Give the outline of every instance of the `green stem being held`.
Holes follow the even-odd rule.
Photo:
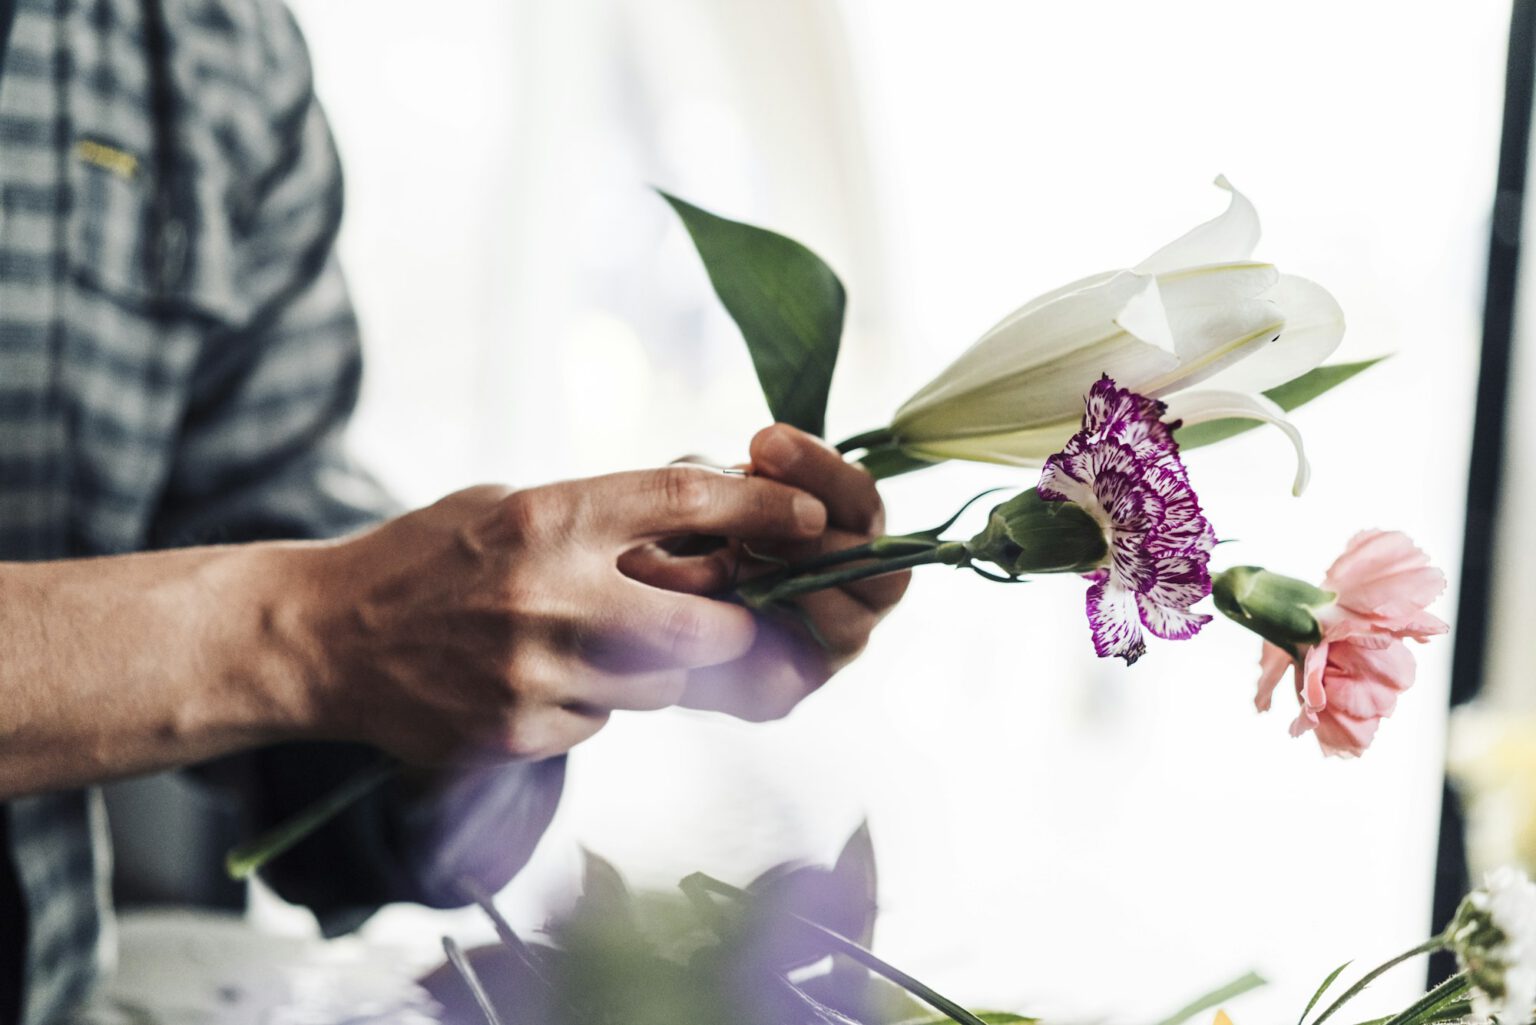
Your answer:
[[[797,572],[787,575],[773,574],[743,583],[735,592],[750,609],[765,609],[807,593],[845,585],[857,581],[890,574],[925,565],[942,564],[960,566],[970,559],[967,547],[963,542],[928,542],[925,546],[855,565],[808,573]]]

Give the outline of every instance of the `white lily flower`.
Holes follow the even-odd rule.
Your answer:
[[[1168,402],[1170,416],[1190,424],[1221,418],[1253,419],[1274,424],[1284,430],[1296,449],[1295,494],[1303,491],[1310,473],[1300,435],[1278,406],[1260,393],[1314,369],[1336,349],[1345,330],[1342,310],[1325,288],[1250,258],[1261,234],[1256,209],[1221,176],[1215,183],[1232,194],[1227,210],[1130,268],[1085,278],[1037,298],[1004,319],[898,410],[889,430],[906,453],[927,460],[959,459],[1039,467],[1076,431],[1084,395],[1104,373],[1129,390]]]

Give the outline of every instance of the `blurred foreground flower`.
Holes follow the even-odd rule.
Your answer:
[[[1279,406],[1261,393],[1312,371],[1337,348],[1344,332],[1344,314],[1324,288],[1250,258],[1261,234],[1256,210],[1246,198],[1220,177],[1215,183],[1232,194],[1227,212],[1199,226],[1130,269],[1097,274],[1040,296],[1005,318],[899,408],[890,425],[887,439],[906,453],[924,460],[963,459],[1037,467],[1064,444],[1076,426],[1077,402],[1102,373],[1140,394],[1168,400],[1170,414],[1188,424],[1232,418],[1270,422],[1281,428],[1295,445],[1298,467],[1293,490],[1305,488],[1308,468],[1300,436]]]
[[[1359,533],[1329,569],[1320,588],[1249,565],[1228,569],[1214,579],[1213,590],[1218,610],[1265,639],[1256,705],[1261,712],[1269,709],[1274,689],[1291,666],[1301,711],[1291,727],[1293,737],[1314,730],[1325,754],[1358,757],[1370,744],[1382,718],[1393,714],[1398,694],[1412,685],[1416,665],[1402,639],[1426,640],[1449,629],[1445,623],[1424,610],[1445,588],[1444,576],[1402,532],[1373,530]]]
[[[1503,1025],[1523,1025],[1531,1020],[1536,1001],[1536,885],[1521,871],[1506,866],[1488,875],[1484,885],[1464,898],[1447,933],[1448,944],[1472,986],[1472,1012],[1479,1017],[1494,1017]]]

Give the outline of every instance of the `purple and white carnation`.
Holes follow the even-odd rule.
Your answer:
[[[1160,638],[1179,640],[1194,636],[1212,617],[1189,609],[1212,591],[1207,564],[1216,539],[1192,489],[1171,431],[1179,425],[1162,422],[1166,404],[1120,388],[1105,374],[1088,393],[1082,429],[1070,439],[1062,451],[1047,458],[1037,491],[1047,501],[1071,501],[1089,512],[1103,527],[1110,552],[1104,565],[1086,576],[1092,582],[1085,601],[1095,648],[1100,657],[1119,656],[1131,665],[1146,651],[1142,626]]]

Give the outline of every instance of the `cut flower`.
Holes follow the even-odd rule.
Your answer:
[[[1449,944],[1473,988],[1472,1011],[1476,1017],[1495,1018],[1503,1025],[1523,1025],[1531,1020],[1536,1000],[1536,885],[1521,871],[1507,866],[1490,873],[1483,886],[1469,894],[1462,902],[1447,932]]]
[[[1341,309],[1325,288],[1250,258],[1259,238],[1259,220],[1253,205],[1221,177],[1216,183],[1231,193],[1229,209],[1131,268],[1081,279],[1033,300],[995,326],[943,372],[899,407],[889,429],[896,445],[908,455],[934,461],[954,458],[1037,467],[1063,444],[1076,427],[1077,401],[1102,373],[1140,394],[1168,400],[1171,415],[1189,424],[1230,417],[1271,422],[1284,430],[1296,449],[1297,469],[1293,490],[1300,494],[1309,472],[1300,436],[1278,405],[1260,393],[1315,369],[1338,346],[1345,328]]]
[[[1190,609],[1211,591],[1207,564],[1216,539],[1192,489],[1169,424],[1164,422],[1165,404],[1119,387],[1106,375],[1090,388],[1080,430],[1046,461],[1037,490],[1042,500],[1074,503],[1096,519],[1104,532],[1108,550],[1101,565],[1088,574],[1087,610],[1095,648],[1100,657],[1118,656],[1131,665],[1146,651],[1142,626],[1157,636],[1174,640],[1192,638],[1212,617]]]
[[[1254,567],[1235,567],[1220,574],[1213,583],[1217,607],[1229,617],[1265,638],[1255,707],[1267,712],[1278,683],[1292,667],[1300,711],[1290,730],[1294,737],[1314,731],[1325,755],[1358,756],[1370,745],[1382,719],[1394,712],[1398,695],[1413,684],[1415,665],[1404,639],[1424,640],[1447,631],[1448,625],[1424,610],[1445,588],[1444,576],[1402,532],[1371,530],[1356,534],[1317,587]]]

